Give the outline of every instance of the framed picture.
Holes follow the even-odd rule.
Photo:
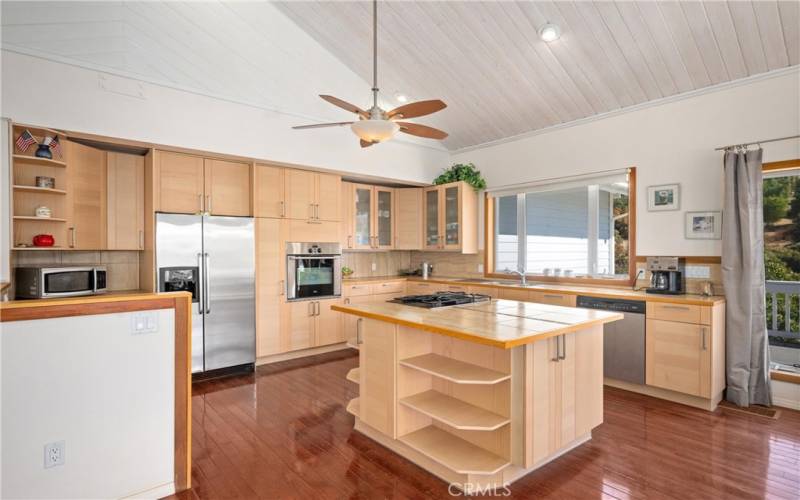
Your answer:
[[[648,211],[663,211],[678,210],[680,206],[680,184],[667,184],[669,185],[652,186],[648,187]]]
[[[688,239],[721,239],[722,212],[718,211],[708,211],[704,212],[686,212],[685,217],[685,237]]]

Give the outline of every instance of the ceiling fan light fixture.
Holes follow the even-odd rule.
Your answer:
[[[559,39],[561,35],[561,30],[559,26],[555,24],[548,22],[539,28],[538,32],[541,39],[545,42],[552,42]]]
[[[395,97],[396,101],[402,104],[407,103],[408,101],[408,97],[404,94],[397,92],[396,94],[395,92]]]
[[[384,141],[392,138],[393,136],[400,128],[398,124],[389,120],[380,120],[370,119],[368,120],[361,120],[354,122],[351,126],[352,131],[361,139],[365,141],[374,143]]]

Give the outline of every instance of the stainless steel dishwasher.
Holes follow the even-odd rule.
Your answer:
[[[596,309],[624,313],[624,320],[604,324],[604,376],[610,378],[638,384],[645,384],[645,317],[646,305],[645,301],[578,296],[576,305],[581,308]]]

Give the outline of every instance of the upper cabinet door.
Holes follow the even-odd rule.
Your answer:
[[[316,174],[308,171],[291,169],[285,169],[285,198],[288,217],[294,219],[303,219],[308,220],[313,219],[315,208]]]
[[[354,214],[354,191],[353,184],[348,182],[341,182],[341,214],[342,221],[340,225],[341,234],[340,241],[343,249],[352,249],[354,244],[353,235],[354,225],[353,227]]]
[[[341,221],[341,177],[337,175],[327,174],[316,174],[316,188],[314,218],[319,220],[334,221]]]
[[[255,165],[254,170],[255,193],[254,214],[255,217],[279,218],[286,216],[286,209],[284,193],[284,168],[265,165]]]
[[[251,165],[247,163],[234,162],[212,159],[206,159],[204,164],[205,178],[205,210],[213,215],[234,216],[251,216]]]
[[[369,249],[373,248],[373,234],[372,201],[373,190],[372,186],[359,184],[355,184],[353,188],[353,224],[354,228],[353,233],[353,244],[352,248],[359,249]]]
[[[105,248],[107,239],[106,228],[106,152],[77,143],[70,143],[69,178],[71,202],[71,213],[68,238],[68,244],[70,248],[96,250]]]
[[[378,187],[374,187],[374,199],[375,207],[374,218],[375,224],[374,247],[381,249],[390,249],[394,247],[394,227],[395,223],[394,206],[394,190],[390,188]]]
[[[114,250],[144,250],[144,157],[135,155],[112,152],[107,152],[107,248]]]
[[[422,196],[423,192],[422,188],[403,188],[395,190],[395,235],[394,248],[405,250],[418,250],[422,248]]]
[[[161,212],[195,214],[205,210],[204,201],[204,162],[202,157],[162,151],[158,151],[156,163],[159,195],[157,201],[156,210]]]
[[[442,187],[443,215],[443,226],[440,230],[440,234],[444,234],[443,248],[448,249],[459,249],[461,241],[460,235],[461,231],[460,222],[461,184]]]
[[[425,240],[424,244],[426,249],[437,249],[441,248],[439,241],[440,239],[440,225],[439,198],[440,190],[437,188],[429,188],[424,191],[424,232]]]

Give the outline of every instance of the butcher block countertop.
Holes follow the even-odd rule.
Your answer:
[[[559,335],[623,319],[623,314],[604,311],[581,309],[535,303],[499,299],[480,303],[429,309],[387,302],[369,303],[357,305],[331,305],[332,310],[418,329],[505,349],[542,340]]]
[[[638,300],[642,300],[650,302],[660,302],[677,303],[702,306],[712,306],[716,304],[725,302],[724,296],[705,296],[697,294],[666,295],[646,293],[642,290],[633,290],[629,287],[603,287],[578,284],[564,284],[537,282],[530,282],[524,287],[520,286],[519,282],[514,280],[506,280],[478,279],[447,277],[432,277],[425,279],[419,276],[383,276],[381,277],[349,278],[343,279],[345,284],[384,282],[404,279],[414,282],[422,282],[482,287],[525,290],[555,293],[562,293],[604,298]]]

